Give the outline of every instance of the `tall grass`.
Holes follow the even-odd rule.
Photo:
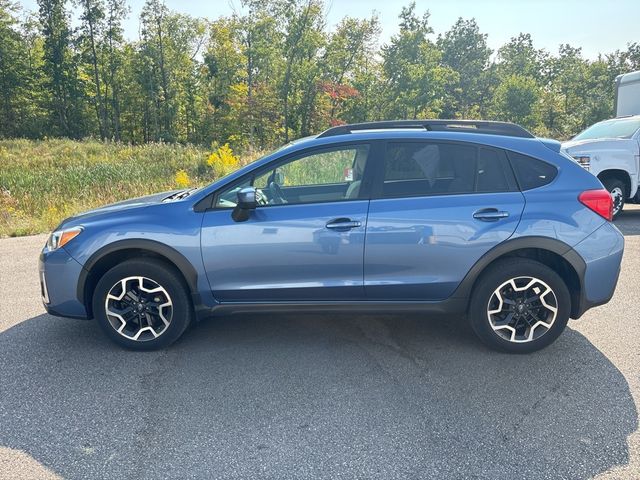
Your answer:
[[[224,173],[227,166],[208,161],[213,151],[202,147],[167,144],[149,144],[136,146],[95,141],[49,140],[33,141],[32,140],[0,140],[0,236],[15,236],[44,232],[52,229],[64,218],[87,209],[133,197],[190,185],[195,186],[208,183]]]

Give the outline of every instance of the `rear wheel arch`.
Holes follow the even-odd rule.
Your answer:
[[[101,277],[114,266],[127,260],[141,258],[152,258],[162,262],[179,274],[192,295],[197,292],[197,273],[195,269],[187,259],[173,248],[152,240],[134,240],[119,241],[106,246],[95,252],[86,262],[79,279],[77,287],[77,298],[85,305],[89,317],[93,317],[92,304],[93,294],[96,286]]]
[[[562,278],[570,292],[571,302],[571,318],[577,318],[581,315],[580,308],[583,291],[582,280],[586,267],[583,260],[570,246],[558,240],[544,237],[521,237],[500,244],[483,256],[472,268],[456,291],[454,297],[466,297],[468,310],[471,296],[484,272],[497,263],[507,259],[530,259],[535,260],[551,268]]]

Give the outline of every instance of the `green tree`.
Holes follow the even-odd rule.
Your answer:
[[[362,20],[349,17],[343,18],[328,41],[322,61],[324,81],[323,90],[328,94],[330,107],[328,114],[328,123],[335,124],[341,121],[338,117],[339,109],[352,98],[360,96],[360,92],[355,88],[354,83],[357,73],[363,69],[368,58],[373,57],[374,53],[374,42],[380,31],[379,22],[376,15],[371,18]]]
[[[443,35],[439,36],[437,44],[442,52],[442,63],[458,73],[459,80],[455,87],[455,92],[445,106],[444,115],[448,117],[462,116],[467,118],[480,116],[483,112],[482,108],[488,97],[489,81],[487,72],[492,51],[487,45],[487,35],[481,33],[475,19],[467,20],[459,18],[452,28]]]
[[[370,55],[365,55],[361,63],[358,63],[354,69],[352,84],[353,88],[359,93],[355,96],[345,99],[344,104],[344,110],[342,114],[341,119],[348,123],[382,120],[386,115],[384,111],[384,106],[386,94],[384,74],[381,62],[377,61],[374,54]]]
[[[122,24],[128,13],[127,0],[72,0],[77,9],[78,25],[72,28],[66,0],[38,0],[38,13],[20,22],[14,0],[0,0],[0,136],[41,136],[96,137],[139,143],[153,141],[232,144],[234,149],[266,148],[291,138],[314,133],[334,124],[384,119],[438,117],[489,118],[518,121],[540,135],[566,138],[592,123],[612,115],[615,76],[640,68],[640,43],[636,42],[592,60],[584,58],[579,48],[564,44],[553,54],[535,48],[531,35],[521,33],[499,48],[494,62],[486,39],[475,19],[460,19],[436,38],[429,22],[429,12],[417,13],[414,2],[403,8],[399,17],[399,29],[386,45],[378,47],[379,26],[377,17],[362,19],[346,17],[330,28],[326,25],[326,0],[240,0],[241,10],[228,17],[207,21],[171,11],[162,0],[146,0],[140,16],[140,37],[132,41],[125,39]]]
[[[392,37],[390,43],[382,47],[383,71],[385,78],[386,99],[384,111],[389,118],[411,118],[439,116],[443,108],[443,97],[450,86],[458,80],[456,72],[441,65],[441,54],[436,45],[426,37],[434,31],[428,24],[429,12],[425,12],[420,18],[415,14],[415,3],[411,3],[408,7],[403,7],[400,17],[400,32]]]
[[[532,38],[530,34],[521,33],[517,37],[513,37],[510,41],[498,50],[498,60],[497,65],[498,75],[502,77],[507,77],[511,75],[518,75],[531,78],[539,85],[542,81],[544,76],[544,71],[543,67],[546,56],[545,52],[534,47]]]
[[[83,116],[84,100],[79,80],[76,55],[72,48],[68,14],[65,7],[65,0],[38,0],[39,8],[39,15],[44,41],[44,63],[43,68],[46,78],[46,86],[50,93],[49,107],[53,132],[57,134],[73,138],[81,138],[88,133]]]
[[[27,86],[24,81],[29,72],[29,65],[27,61],[27,46],[19,28],[19,24],[16,15],[18,11],[17,5],[7,0],[0,0],[0,137],[24,136],[23,125],[20,119],[20,110],[24,105],[24,97]]]
[[[109,98],[110,107],[109,111],[110,127],[113,138],[117,141],[121,140],[122,136],[121,131],[121,101],[123,86],[124,44],[125,44],[123,32],[122,22],[126,17],[128,13],[128,8],[124,0],[107,0],[107,6],[105,40],[105,47],[107,59],[107,71],[104,76],[107,80],[107,88],[105,91],[105,99]]]
[[[243,81],[246,85],[246,99],[235,98],[246,112],[242,134],[246,136],[246,140],[250,145],[257,141],[260,146],[264,147],[266,142],[274,141],[267,139],[269,127],[265,125],[265,120],[273,118],[272,114],[262,117],[258,112],[266,113],[264,102],[270,103],[271,95],[278,92],[271,92],[269,97],[264,97],[265,93],[276,87],[273,79],[278,78],[283,68],[282,58],[280,54],[282,47],[282,35],[278,32],[277,21],[272,3],[267,0],[243,0],[242,4],[247,8],[246,14],[241,16],[236,15],[237,30],[242,52],[244,71]],[[237,94],[240,90],[236,89],[234,93]]]
[[[15,90],[13,98],[17,106],[18,118],[16,126],[16,136],[22,136],[32,138],[41,138],[45,135],[52,135],[52,131],[49,112],[50,102],[50,96],[47,86],[44,65],[44,41],[40,32],[40,24],[37,17],[30,13],[21,26],[21,32],[24,43],[24,57],[13,62],[7,71],[12,68],[17,70],[17,74],[21,77],[21,90]],[[24,63],[24,70],[22,67],[21,59]]]
[[[280,84],[280,93],[282,105],[284,128],[284,141],[289,142],[291,128],[298,133],[304,133],[308,128],[311,113],[307,107],[307,101],[316,94],[317,78],[319,72],[315,65],[315,57],[324,43],[323,30],[323,3],[319,0],[280,0],[276,5],[275,13],[276,17],[282,24],[282,32],[284,39],[282,47],[282,54],[284,61],[284,70]]]
[[[238,23],[236,19],[222,18],[211,23],[209,29],[209,39],[204,56],[204,63],[206,70],[207,106],[203,126],[210,133],[209,142],[217,138],[226,143],[237,125],[230,127],[228,118],[230,114],[229,98],[232,92],[232,87],[240,83],[243,77],[243,68],[244,58],[238,32]]]
[[[140,80],[145,97],[144,119],[145,127],[145,141],[156,140],[170,141],[175,140],[172,130],[172,124],[176,114],[173,102],[173,91],[169,83],[169,76],[166,63],[167,35],[167,17],[170,13],[164,3],[159,0],[147,0],[144,6],[140,17],[141,27],[141,35],[138,67]]]
[[[539,122],[537,114],[537,103],[540,97],[539,87],[533,79],[525,76],[512,75],[505,78],[496,89],[494,95],[494,99],[492,113],[493,117],[499,120],[517,123],[529,129],[535,129]]]
[[[102,78],[103,66],[102,38],[105,27],[105,8],[103,0],[76,0],[77,4],[81,9],[80,19],[82,23],[78,40],[84,61],[88,64],[93,85],[91,94],[93,101],[100,138],[104,139],[110,137],[107,120],[107,115],[103,93],[104,82]]]
[[[146,140],[185,141],[191,138],[195,131],[195,120],[198,116],[196,104],[200,101],[199,91],[200,72],[196,59],[206,40],[204,23],[200,20],[186,15],[170,12],[160,0],[147,0],[141,14],[141,38],[138,56],[138,78],[145,96],[144,115],[145,121],[144,136]]]
[[[623,59],[628,71],[633,71],[640,70],[640,42],[635,42],[628,45],[627,51],[623,55]]]
[[[586,61],[581,54],[581,49],[564,44],[559,47],[558,55],[548,58],[545,63],[545,72],[547,76],[545,87],[542,115],[545,129],[550,135],[565,138],[573,135],[594,122],[596,118],[601,118],[612,115],[612,102],[603,101],[602,95],[613,95],[613,82],[615,75],[610,71],[606,62],[601,59],[593,62]]]

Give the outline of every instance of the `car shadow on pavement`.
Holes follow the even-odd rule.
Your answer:
[[[165,351],[142,353],[120,350],[105,339],[95,323],[39,315],[0,334],[0,446],[23,451],[45,467],[66,478],[409,478],[587,478],[628,461],[627,436],[637,428],[637,413],[626,380],[614,365],[581,334],[569,328],[554,345],[537,354],[512,356],[488,351],[476,342],[461,320],[425,319],[415,316],[279,315],[241,315],[210,319],[190,330],[177,344]]]

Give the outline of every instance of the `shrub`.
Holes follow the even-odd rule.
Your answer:
[[[216,149],[214,151],[209,157],[207,161],[208,165],[212,167],[216,176],[222,176],[227,174],[238,168],[240,161],[234,154],[228,143],[227,143]]]
[[[184,188],[189,186],[191,182],[189,177],[186,171],[181,169],[181,170],[177,171],[175,175],[175,181],[176,185],[180,188]]]

